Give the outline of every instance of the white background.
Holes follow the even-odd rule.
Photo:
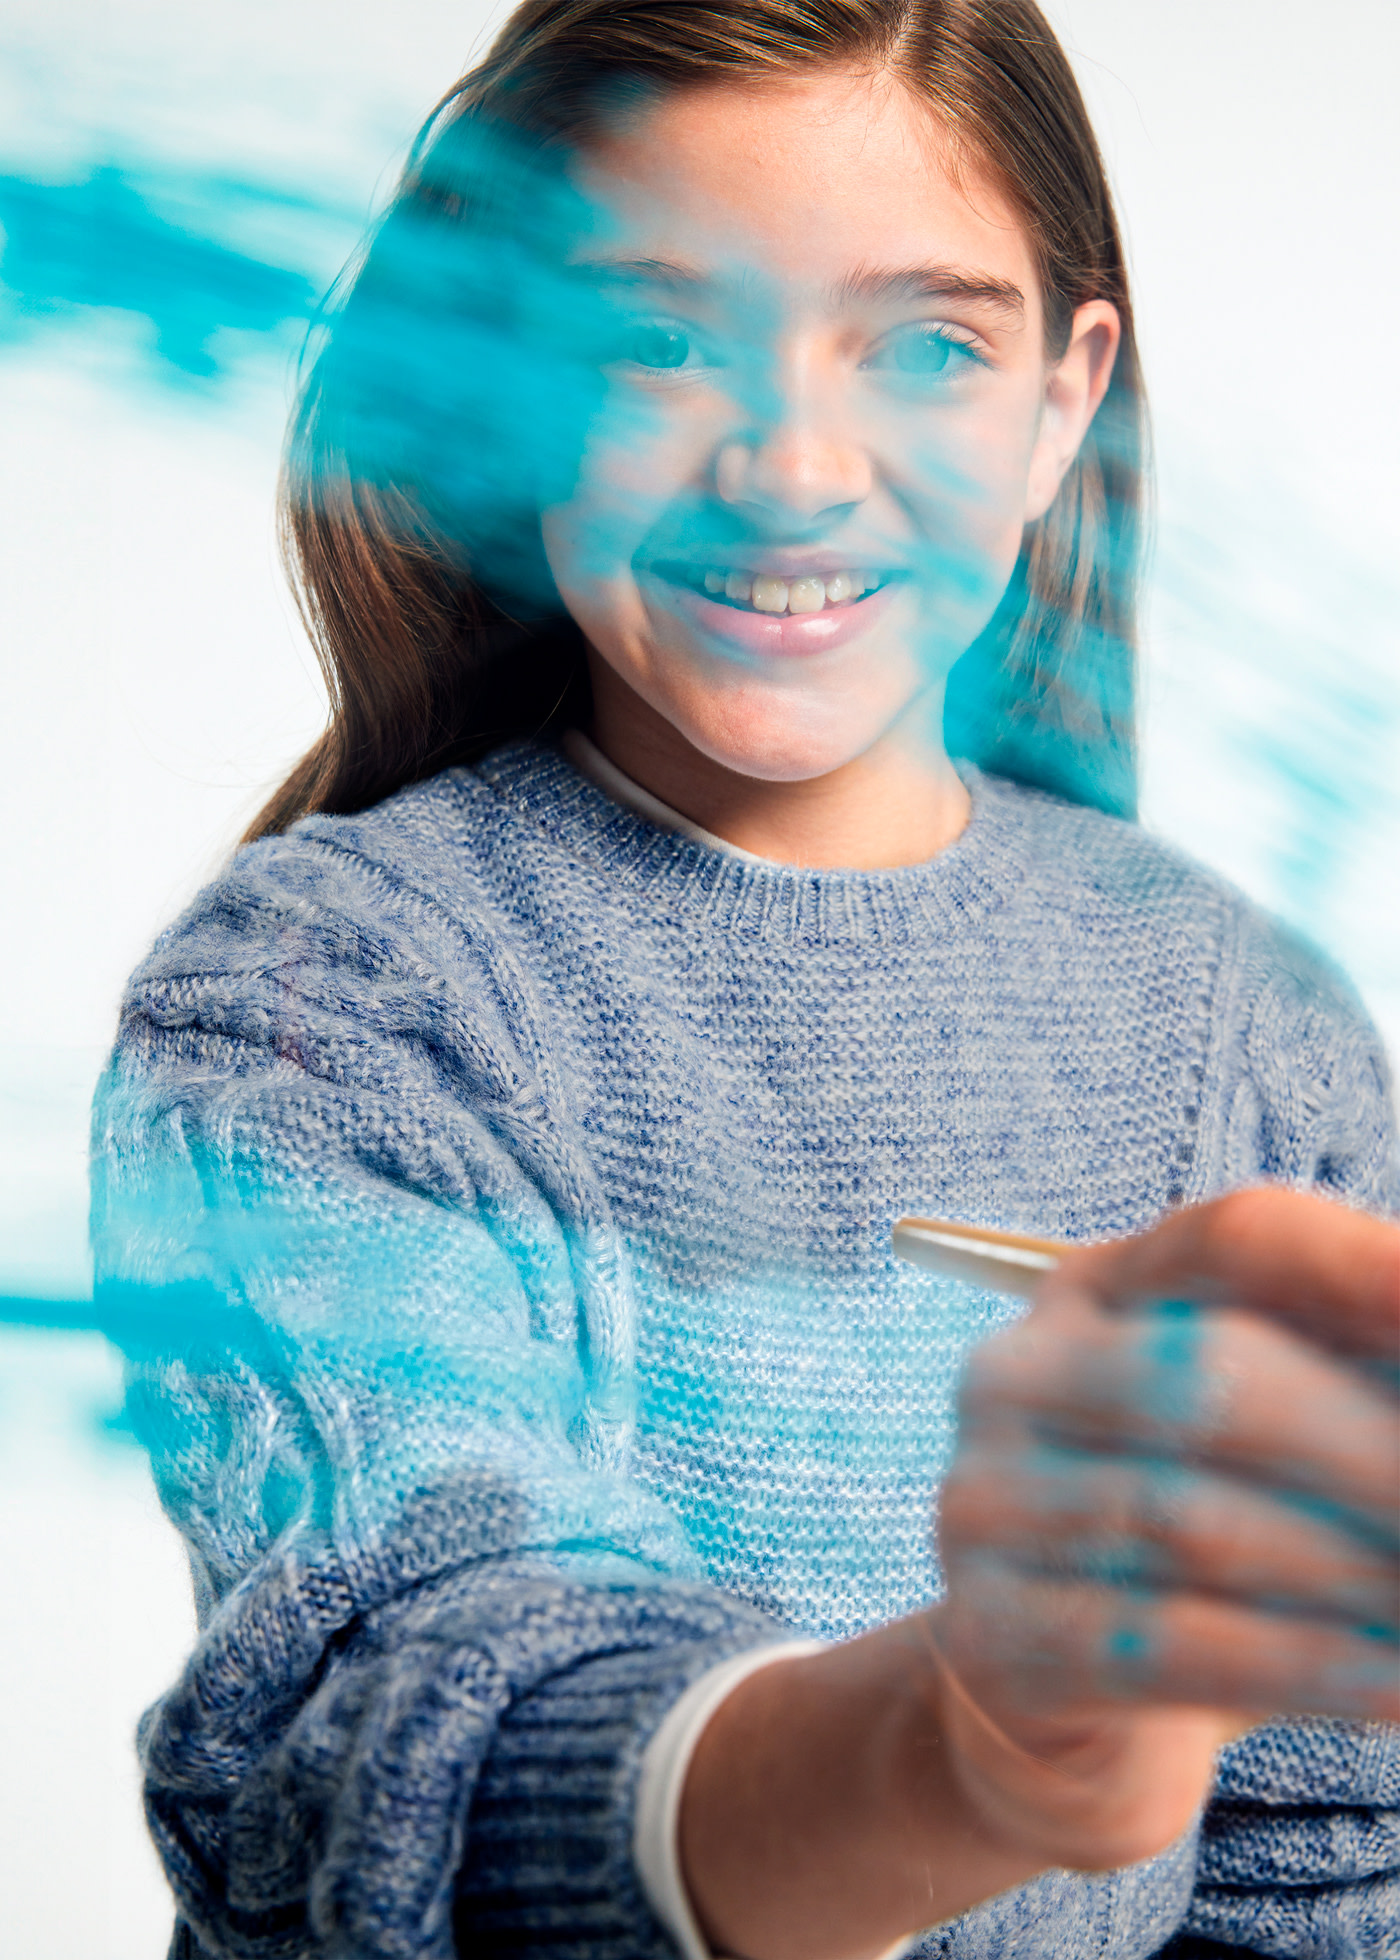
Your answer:
[[[1351,968],[1393,1045],[1400,1036],[1396,646],[1400,280],[1394,243],[1400,10],[1387,0],[1066,0],[1052,8],[1088,92],[1127,219],[1161,468],[1161,565],[1150,619],[1147,818],[1295,917]],[[84,1291],[82,1126],[123,978],[159,926],[216,863],[275,777],[317,731],[322,697],[275,567],[270,515],[287,371],[253,364],[211,402],[124,383],[122,320],[110,318],[98,344],[77,332],[0,354],[0,601],[4,652],[4,988],[0,1044],[0,1293],[63,1296]],[[116,1367],[97,1337],[13,1329],[0,1336],[0,1947],[5,1960],[161,1960],[170,1914],[140,1823],[130,1736],[139,1710],[171,1680],[191,1634],[183,1567],[134,1449],[102,1426],[120,1403]],[[386,182],[416,121],[463,65],[493,14],[436,0],[238,0],[198,9],[170,0],[10,0],[0,27],[0,168],[65,176],[101,155],[143,155],[309,186],[347,214],[317,238],[327,275]]]

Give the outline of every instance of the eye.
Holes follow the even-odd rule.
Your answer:
[[[674,322],[648,321],[637,323],[628,330],[619,349],[618,357],[634,366],[655,371],[675,371],[700,362],[688,331]]]
[[[968,362],[980,364],[980,359],[972,343],[944,324],[922,322],[898,329],[886,336],[863,366],[867,368],[924,380],[951,378]]]

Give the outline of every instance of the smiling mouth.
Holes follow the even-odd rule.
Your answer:
[[[721,567],[698,568],[683,564],[662,562],[650,568],[658,578],[704,595],[711,602],[745,612],[771,616],[813,614],[848,606],[889,584],[893,574],[854,568],[827,575],[787,577]]]

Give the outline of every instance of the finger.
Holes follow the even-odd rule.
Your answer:
[[[1386,1391],[1292,1332],[1247,1313],[1180,1307],[1113,1314],[1084,1292],[1063,1289],[1037,1306],[1024,1322],[981,1346],[969,1364],[961,1399],[966,1434],[1014,1409],[1045,1438],[1110,1452],[1177,1457],[1349,1510],[1373,1529],[1393,1537],[1400,1525],[1400,1406]]]
[[[1400,1645],[1309,1618],[1256,1610],[1231,1600],[1187,1592],[1156,1593],[1025,1574],[992,1552],[959,1561],[949,1573],[949,1595],[940,1613],[940,1643],[970,1692],[994,1712],[1000,1706],[1028,1716],[1060,1709],[1160,1705],[1236,1710],[1260,1716],[1294,1714],[1396,1722],[1400,1717]]]
[[[1239,1192],[1207,1204],[1178,1211],[1144,1234],[1067,1254],[1054,1278],[1089,1287],[1105,1298],[1124,1304],[1153,1297],[1187,1297],[1204,1303],[1234,1301],[1277,1318],[1343,1353],[1400,1365],[1400,1228],[1316,1195],[1268,1187]]]
[[[1365,1632],[1386,1629],[1400,1633],[1400,1560],[1310,1510],[1231,1479],[1164,1461],[1107,1459],[1028,1445],[1016,1453],[974,1445],[960,1452],[940,1500],[939,1540],[945,1566],[954,1567],[963,1556],[991,1550],[1022,1574],[1207,1594],[1265,1610],[1332,1619]]]

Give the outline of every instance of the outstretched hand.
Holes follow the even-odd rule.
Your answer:
[[[1015,1830],[1046,1833],[1046,1856],[1069,1865],[1117,1864],[1161,1847],[1184,1826],[1206,1793],[1218,1744],[1263,1717],[1291,1712],[1400,1720],[1400,1403],[1400,1230],[1312,1196],[1261,1189],[1178,1214],[1144,1236],[1072,1254],[1040,1290],[1031,1315],[978,1350],[965,1383],[959,1453],[944,1491],[939,1533],[949,1590],[930,1622],[946,1669],[968,1799]]]

